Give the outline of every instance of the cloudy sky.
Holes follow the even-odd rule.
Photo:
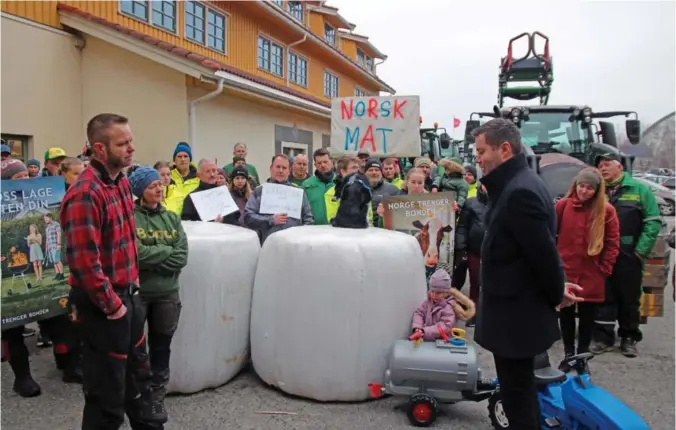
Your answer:
[[[427,126],[437,120],[441,125],[451,127],[454,116],[466,121],[472,111],[490,111],[497,100],[499,61],[506,53],[509,39],[523,32],[539,31],[550,37],[550,51],[553,58],[555,80],[549,104],[587,104],[595,110],[635,110],[646,125],[675,110],[676,47],[674,21],[676,10],[673,1],[587,1],[563,0],[529,2],[525,1],[496,2],[432,0],[330,0],[327,4],[339,8],[342,15],[357,26],[354,32],[368,36],[373,44],[390,57],[379,69],[379,75],[401,95],[421,95],[421,114]]]

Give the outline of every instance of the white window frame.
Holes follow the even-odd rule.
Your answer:
[[[123,10],[122,6],[125,1],[121,0],[118,3],[118,13],[135,20],[143,22],[168,33],[176,35],[178,34],[179,19],[178,14],[179,10],[178,5],[176,0],[150,1],[134,0],[136,1],[129,1],[132,5],[132,12],[128,12]],[[171,3],[173,6],[174,29],[172,30],[160,24],[156,23],[153,19],[154,6],[159,3],[162,7],[166,3]],[[144,17],[133,13],[133,4],[144,4],[146,11],[146,16]],[[166,15],[162,10],[161,14]]]
[[[339,76],[336,74],[328,70],[324,70],[324,97],[331,98],[339,96],[340,92],[339,93],[340,83]],[[329,85],[327,88],[327,75],[330,79],[335,77],[335,95],[330,94],[331,87],[331,83],[329,80]]]
[[[309,61],[307,58],[293,51],[289,51],[287,59],[288,70],[287,71],[290,81],[296,85],[306,88],[308,87]],[[304,83],[299,82],[299,78],[302,74],[300,72],[300,61],[304,61],[305,63]],[[292,56],[296,58],[295,72],[296,78],[294,81],[293,76],[291,72]]]
[[[228,40],[229,18],[229,14],[221,10],[209,6],[204,3],[197,1],[186,1],[184,7],[184,39],[190,42],[195,43],[208,49],[223,55],[228,55]],[[197,40],[187,36],[188,24],[187,14],[197,16],[193,14],[189,14],[187,6],[188,3],[192,3],[197,7],[202,7],[204,14],[202,18],[202,27],[201,29],[191,25],[190,28],[194,28],[200,30],[203,36],[202,40]],[[222,36],[223,40],[223,50],[220,50],[214,46],[211,46],[209,39],[210,35],[209,30],[211,25],[209,21],[210,14],[213,14],[223,18],[223,32]]]
[[[325,41],[333,46],[336,46],[337,37],[337,33],[335,28],[329,24],[328,23],[324,23],[324,39]],[[331,30],[333,35],[332,39],[329,39],[327,35],[327,29]]]
[[[301,22],[304,22],[305,7],[302,1],[296,1],[298,0],[291,1],[287,0],[286,3],[286,10],[289,15],[295,19]],[[292,4],[295,6],[300,6],[300,17],[299,17],[294,14],[296,13],[292,11]]]
[[[294,151],[294,156],[301,153],[309,157],[308,152],[309,154],[309,145],[304,143],[293,142],[289,142],[281,141],[281,153],[290,156],[284,151],[288,149]],[[299,150],[301,152],[296,152],[295,150]]]
[[[362,67],[365,68],[366,66],[366,57],[367,57],[365,52],[359,48],[357,48],[357,64]]]
[[[282,78],[285,76],[286,60],[285,55],[286,49],[285,45],[262,33],[259,33],[257,38],[256,49],[256,53],[257,65],[258,69],[271,74]],[[267,69],[259,63],[260,58],[261,58],[259,50],[259,41],[262,39],[269,43],[268,57],[268,61],[269,67]],[[278,47],[281,52],[281,62],[280,73],[274,72],[272,66],[273,50],[273,46]]]
[[[355,97],[365,97],[367,96],[367,92],[360,88],[355,86]]]
[[[273,3],[282,8],[284,7],[284,0],[273,0]]]

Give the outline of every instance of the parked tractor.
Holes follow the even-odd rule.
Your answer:
[[[621,153],[618,148],[615,125],[607,120],[611,118],[625,117],[624,123],[627,137],[631,144],[639,144],[641,128],[636,111],[617,111],[595,112],[591,107],[584,105],[569,105],[549,106],[548,102],[554,79],[553,66],[548,37],[537,31],[531,34],[523,33],[509,40],[507,54],[500,62],[498,103],[491,112],[473,112],[465,127],[465,153],[474,142],[471,132],[479,126],[484,118],[504,118],[514,122],[521,130],[522,141],[531,165],[540,175],[547,185],[554,200],[558,200],[568,189],[575,175],[586,165],[593,165],[596,157],[601,154],[610,152],[619,154],[626,172],[631,172],[634,156]],[[528,50],[522,57],[516,58],[513,52],[513,43],[527,38]],[[538,100],[538,104],[527,106],[503,107],[506,99],[525,101]],[[537,37],[544,41],[543,53],[537,52],[535,44]]]

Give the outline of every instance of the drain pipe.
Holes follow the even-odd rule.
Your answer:
[[[297,41],[292,43],[287,46],[287,65],[288,63],[290,48],[291,48],[302,43],[306,41],[307,37],[307,33],[303,34],[303,38]],[[287,66],[286,75],[286,86],[289,87],[289,73],[288,68]]]
[[[213,91],[202,96],[188,103],[189,127],[189,141],[193,155],[195,154],[196,134],[196,106],[200,103],[211,99],[221,94],[224,88],[224,79],[218,78],[217,88]]]

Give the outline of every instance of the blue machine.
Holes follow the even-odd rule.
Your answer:
[[[648,424],[627,405],[608,392],[592,384],[587,363],[594,356],[588,352],[567,358],[561,362],[560,368],[569,368],[575,371],[575,375],[569,376],[560,370],[552,368],[546,355],[542,356],[543,363],[538,366],[537,361],[535,374],[542,417],[542,429],[575,430],[650,430]],[[489,414],[492,425],[497,429],[510,429],[509,424],[504,412],[498,382],[498,388],[489,400]]]

